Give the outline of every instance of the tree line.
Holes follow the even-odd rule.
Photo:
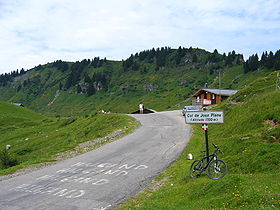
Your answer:
[[[86,74],[85,72],[82,82],[78,83],[77,86],[77,91],[75,92],[79,93],[88,94],[86,95],[90,96],[94,94],[98,91],[102,89],[105,90],[107,90],[108,81],[105,74],[102,72],[95,72],[92,77],[91,79],[87,72]]]
[[[149,50],[145,50],[135,54],[131,54],[131,56],[125,60],[122,60],[122,70],[126,72],[131,70],[136,71],[140,70],[141,74],[147,73],[149,68],[146,64],[150,63],[153,65],[156,71],[166,67],[172,67],[183,66],[186,62],[190,62],[195,65],[197,64],[204,65],[209,64],[213,66],[228,66],[236,64],[238,65],[243,64],[244,69],[244,73],[255,71],[260,68],[274,69],[275,70],[280,69],[280,50],[276,51],[274,55],[273,51],[268,52],[263,52],[260,59],[256,53],[252,55],[244,62],[242,54],[237,54],[234,50],[226,54],[227,53],[220,54],[216,48],[212,53],[196,48],[185,48],[180,46],[178,49],[172,49],[169,47],[153,48]],[[72,63],[59,60],[53,62],[46,65],[39,65],[33,68],[35,70],[42,70],[47,67],[51,68],[55,68],[62,72],[67,72],[67,77],[64,83],[60,84],[60,88],[65,90],[75,86],[77,87],[77,93],[84,93],[91,95],[101,89],[106,89],[108,85],[108,80],[109,76],[103,73],[94,73],[91,79],[87,73],[88,69],[101,67],[108,62],[106,58],[102,59],[95,57],[92,59],[86,59]],[[6,86],[13,81],[15,77],[20,76],[27,72],[23,69],[0,75],[0,86]],[[22,84],[24,88],[27,84]],[[84,83],[80,84],[82,80]]]
[[[199,57],[203,54],[207,55],[203,61],[206,65],[206,63],[216,63],[223,62],[227,66],[235,64],[239,65],[244,62],[243,55],[241,54],[237,54],[234,50],[226,55],[224,52],[222,56],[218,52],[216,48],[213,53],[206,52],[197,48],[197,49],[190,47],[191,48],[186,48],[179,46],[179,49],[172,49],[169,47],[163,47],[155,49],[153,48],[150,50],[145,50],[135,54],[135,55],[131,54],[131,56],[127,59],[122,61],[122,64],[124,72],[131,70],[135,71],[140,69],[141,67],[140,63],[144,61],[145,62],[150,63],[155,65],[155,70],[159,70],[161,68],[169,66],[174,67],[184,65],[186,61],[188,62],[197,63],[202,61]]]
[[[107,63],[107,61],[106,57],[103,59],[98,58],[100,57],[94,57],[94,59],[84,59],[80,62],[81,61],[78,61],[74,63],[75,67],[73,68],[83,69],[87,66],[95,68],[98,68],[103,66],[103,64]],[[57,68],[59,70],[63,72],[67,71],[69,68],[69,62],[66,62],[61,60],[57,60],[51,64],[51,67]],[[35,67],[38,69],[40,69],[41,65],[37,66],[39,67]]]
[[[26,72],[23,68],[20,70],[16,70],[9,73],[1,74],[0,77],[0,86],[3,86],[1,87],[7,86],[9,82],[12,82],[15,77],[20,76],[26,73]]]
[[[95,93],[95,91],[100,89],[100,85],[101,83],[104,87],[105,85],[105,76],[103,76],[103,74],[98,73],[94,73],[93,78],[90,78],[86,72],[85,73],[86,67],[91,68],[89,67],[98,68],[102,66],[107,62],[106,58],[102,59],[98,58],[100,57],[96,57],[92,60],[88,59],[85,59],[80,62],[78,61],[73,64],[72,65],[70,69],[70,73],[65,83],[64,88],[64,89],[68,89],[73,86],[77,85],[77,93],[82,93],[86,92],[89,95],[91,95]],[[86,91],[78,84],[82,80],[82,76],[83,78],[85,83],[88,84],[89,88],[88,87]]]
[[[166,65],[167,58],[168,54],[172,51],[170,47],[162,47],[156,49],[152,48],[151,50],[145,50],[135,54],[136,55],[131,54],[131,56],[127,59],[122,61],[123,70],[126,72],[126,71],[131,70],[139,70],[140,66],[138,62],[136,61],[145,61],[148,63],[153,63],[156,65],[156,69],[158,69]]]
[[[249,55],[248,61],[247,59],[243,65],[244,67],[244,73],[255,71],[260,68],[266,68],[270,70],[279,70],[280,68],[280,50],[277,50],[275,54],[271,51],[268,53],[267,51],[263,52],[261,57],[259,60],[258,54],[254,54],[250,56]]]

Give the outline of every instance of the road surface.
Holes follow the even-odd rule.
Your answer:
[[[85,210],[90,209],[112,209],[130,197],[142,190],[152,179],[166,168],[175,160],[176,160],[186,146],[191,134],[191,128],[184,123],[184,119],[181,115],[180,111],[172,111],[141,115],[132,115],[141,122],[141,126],[133,133],[125,137],[103,146],[95,150],[76,157],[58,163],[54,165],[0,182],[0,209],[10,210],[25,209],[39,209],[68,210],[81,209]]]

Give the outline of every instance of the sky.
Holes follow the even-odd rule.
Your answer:
[[[213,52],[215,48],[220,53],[227,53],[233,50],[244,55],[245,58],[256,53],[260,54],[265,51],[270,51],[274,52],[280,49],[280,0],[175,0],[81,0],[77,1],[73,0],[0,0],[0,73],[10,72],[14,70],[23,68],[27,70],[36,66],[57,60],[70,61],[76,61],[84,59],[91,59],[95,57],[106,58],[110,60],[120,60],[128,58],[132,54],[149,49],[168,46],[172,48],[185,47],[201,48]]]

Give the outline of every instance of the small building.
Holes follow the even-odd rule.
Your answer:
[[[199,105],[199,104],[204,106],[211,105],[219,104],[230,96],[235,94],[239,90],[225,89],[216,89],[204,88],[202,89],[201,89],[194,94],[193,97],[196,97],[196,99],[193,104]]]
[[[141,113],[140,109],[131,113],[132,114],[146,114],[155,113],[155,111],[150,109],[144,108],[142,112]]]
[[[10,104],[14,104],[14,105],[23,107],[25,106],[21,103],[12,103]]]

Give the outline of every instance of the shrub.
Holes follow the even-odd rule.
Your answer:
[[[4,149],[0,151],[0,167],[4,169],[7,168],[14,166],[19,164],[19,163],[15,158],[11,157],[7,150],[5,149]]]
[[[59,127],[63,127],[69,125],[77,120],[75,119],[77,118],[68,118],[70,119],[66,119],[60,123]]]

